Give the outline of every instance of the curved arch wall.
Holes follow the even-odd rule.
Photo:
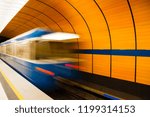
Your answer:
[[[7,37],[12,37],[36,27],[47,27],[54,31],[58,31],[76,33],[80,35],[80,39],[76,40],[79,44],[78,48],[79,50],[79,59],[83,60],[80,64],[81,67],[80,70],[88,73],[95,74],[102,76],[106,76],[106,78],[113,78],[128,81],[149,85],[150,85],[150,34],[149,36],[150,28],[150,10],[149,8],[150,4],[150,0],[99,0],[30,0],[24,7],[7,26],[1,35]],[[94,79],[94,75],[90,78]]]

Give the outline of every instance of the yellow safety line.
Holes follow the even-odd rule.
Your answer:
[[[23,100],[24,99],[22,95],[20,93],[11,82],[0,68],[0,71],[6,81],[10,87],[16,95],[17,96],[19,100]]]

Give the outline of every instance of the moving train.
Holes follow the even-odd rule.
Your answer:
[[[85,72],[80,69],[89,66],[81,63],[85,60],[88,61],[83,57],[79,57],[81,49],[78,52],[78,41],[79,35],[75,34],[60,32],[53,32],[47,29],[40,28],[36,28],[11,39],[0,44],[0,59],[2,60],[29,81],[40,89],[46,93],[48,93],[55,90],[55,82],[58,77],[66,80],[67,81],[75,81],[75,83],[83,84],[84,86],[88,87],[88,90],[92,91],[95,89],[102,90],[111,94],[111,96],[104,93],[99,93],[106,97],[112,99],[119,99],[112,96],[114,91],[115,95],[124,97],[124,93],[123,95],[122,92],[125,92],[125,96],[127,94],[135,95],[132,97],[127,95],[126,98],[129,99],[136,99],[134,96],[139,97],[143,99],[149,99],[150,95],[148,92],[149,90],[149,86],[141,84],[107,77],[92,73]],[[117,91],[121,92],[121,93],[115,93]]]
[[[79,35],[75,34],[59,32],[53,32],[47,29],[36,28],[11,39],[0,44],[0,55],[2,60],[14,69],[32,83],[36,86],[42,90],[47,92],[51,91],[54,87],[54,81],[53,77],[58,76],[68,78],[72,77],[71,76],[76,74],[78,70],[75,69],[77,69],[76,64],[78,64],[78,57],[73,51],[77,46],[76,41],[78,37],[79,39]]]

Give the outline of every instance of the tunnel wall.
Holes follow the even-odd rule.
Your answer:
[[[103,76],[107,76],[104,78],[112,78],[139,83],[143,84],[150,85],[150,60],[149,56],[150,50],[150,38],[149,34],[150,30],[150,10],[149,8],[150,4],[150,0],[98,0],[30,0],[25,6],[8,25],[2,33],[3,36],[12,37],[31,29],[37,27],[47,27],[55,31],[78,33],[81,37],[77,40],[79,53],[79,59],[83,60],[80,64],[80,70],[89,73],[93,74]],[[94,79],[94,75],[90,78]]]

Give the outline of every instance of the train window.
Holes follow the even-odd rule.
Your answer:
[[[13,55],[13,48],[12,44],[8,44],[10,45],[6,45],[6,54],[11,55]]]
[[[0,45],[0,53],[2,53],[2,47]]]
[[[4,53],[5,55],[6,51],[6,46],[2,46],[2,53]]]
[[[57,41],[59,42],[55,41],[43,41],[41,42],[36,42],[36,59],[51,59],[66,58],[74,58],[78,57],[71,51],[75,48],[76,44],[75,42],[65,42]]]
[[[33,52],[32,52],[34,48],[33,44],[31,43],[33,42],[27,41],[25,42],[18,42],[16,45],[16,56],[21,58],[30,59],[34,59],[35,58]]]

